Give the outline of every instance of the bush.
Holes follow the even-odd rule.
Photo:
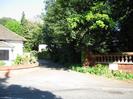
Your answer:
[[[14,63],[15,64],[22,64],[23,63],[22,58],[22,57],[18,55],[15,60]]]
[[[5,64],[5,62],[1,61],[0,62],[0,66],[4,66]]]
[[[17,56],[17,57],[14,62],[14,64],[18,64],[16,65],[23,64],[33,64],[37,62],[37,59],[33,54],[29,53],[25,53],[25,54],[21,56]]]
[[[31,51],[30,53],[33,58],[34,56],[37,60],[38,54],[38,52],[36,51]]]
[[[38,59],[50,59],[50,55],[48,51],[44,51],[42,52],[38,52],[37,55]]]
[[[98,75],[100,75],[101,77],[101,75],[109,78],[114,77],[114,78],[123,80],[128,79],[133,79],[133,74],[128,73],[120,71],[116,71],[112,72],[113,71],[109,70],[107,65],[97,64],[96,66],[88,67],[84,67],[80,65],[74,65],[70,66],[71,69],[78,72],[87,73]]]
[[[114,76],[118,79],[122,80],[129,79],[133,79],[133,74],[128,73],[126,72],[118,71],[114,71],[113,73],[113,77]]]

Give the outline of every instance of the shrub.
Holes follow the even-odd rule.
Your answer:
[[[30,53],[33,58],[34,56],[37,60],[38,54],[38,52],[36,51],[31,51]]]
[[[33,64],[37,62],[37,58],[32,54],[28,53],[25,53],[25,54],[21,56],[17,56],[17,57],[14,62],[14,64],[18,64],[16,65],[21,64]]]
[[[5,64],[5,62],[1,61],[0,62],[0,66],[4,66]]]
[[[48,51],[44,51],[42,52],[38,52],[37,55],[38,59],[50,59],[50,55]]]
[[[18,55],[15,60],[14,63],[15,64],[22,64],[23,60],[22,62],[22,57]]]
[[[86,73],[95,74],[96,75],[105,76],[111,78],[109,77],[114,77],[114,78],[123,80],[128,79],[133,79],[133,74],[128,73],[120,71],[116,71],[112,72],[113,71],[109,70],[107,65],[97,64],[96,66],[88,67],[84,67],[80,65],[74,65],[70,66],[72,70],[79,72]]]
[[[133,79],[133,74],[128,73],[126,72],[118,71],[114,71],[113,73],[113,77],[114,76],[118,79],[122,80],[129,79]]]

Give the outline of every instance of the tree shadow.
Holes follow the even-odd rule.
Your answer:
[[[63,99],[60,97],[58,97],[51,92],[49,91],[42,91],[38,89],[30,87],[25,87],[18,85],[11,85],[7,86],[6,84],[6,80],[8,79],[5,78],[1,79],[0,77],[0,99]]]
[[[39,66],[43,67],[48,68],[59,70],[61,69],[66,70],[70,69],[66,67],[62,64],[58,64],[53,62],[54,61],[46,60],[38,60]]]

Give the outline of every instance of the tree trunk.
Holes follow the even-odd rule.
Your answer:
[[[85,49],[83,59],[83,66],[85,67],[90,66],[94,66],[95,65],[94,58],[93,54],[91,50]]]

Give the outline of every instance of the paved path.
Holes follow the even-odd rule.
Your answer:
[[[131,82],[108,79],[101,77],[94,76],[92,75],[79,73],[68,70],[64,70],[60,69],[56,70],[56,69],[41,67],[37,67],[35,68],[29,69],[17,70],[11,71],[11,77],[7,79],[1,76],[0,81],[0,99],[133,99],[133,83]]]

